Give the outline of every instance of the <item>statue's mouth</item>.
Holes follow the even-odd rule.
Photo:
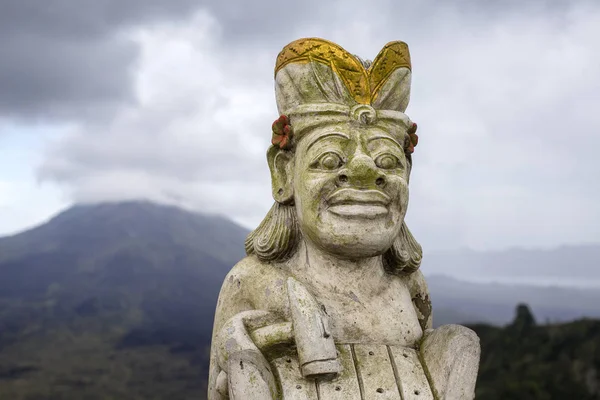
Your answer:
[[[336,191],[327,198],[328,211],[334,214],[345,217],[374,218],[386,215],[389,211],[388,206],[391,202],[391,198],[383,192],[376,190],[361,190],[346,188],[336,190]]]

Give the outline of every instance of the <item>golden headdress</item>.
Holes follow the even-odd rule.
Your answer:
[[[337,44],[318,38],[306,38],[297,40],[284,47],[277,57],[275,69],[275,88],[278,111],[282,117],[273,125],[274,135],[283,135],[288,123],[293,126],[294,135],[298,136],[311,127],[352,118],[367,124],[378,123],[400,125],[410,134],[413,144],[416,144],[415,126],[404,113],[409,101],[410,93],[411,67],[410,56],[407,44],[400,41],[389,42],[370,64],[349,53]]]

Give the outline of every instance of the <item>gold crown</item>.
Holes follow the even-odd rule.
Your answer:
[[[275,75],[284,67],[293,63],[303,63],[316,62],[329,66],[342,81],[355,101],[360,104],[372,104],[376,99],[382,86],[389,78],[393,72],[399,68],[406,68],[411,69],[411,63],[408,45],[401,41],[394,41],[386,44],[368,68],[355,56],[336,44],[320,38],[304,38],[292,42],[283,48],[277,58],[275,69]]]

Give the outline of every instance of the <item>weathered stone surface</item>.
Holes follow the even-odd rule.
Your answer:
[[[419,270],[423,250],[404,223],[408,202],[408,183],[417,141],[416,126],[405,113],[410,93],[411,65],[407,45],[401,42],[388,43],[373,62],[363,61],[336,45],[321,39],[302,39],[287,45],[278,57],[275,72],[275,92],[280,116],[273,124],[272,145],[266,154],[271,173],[274,205],[258,228],[246,240],[247,257],[233,267],[223,284],[215,317],[208,399],[314,399],[318,400],[355,399],[473,399],[479,359],[479,343],[473,332],[463,327],[447,326],[431,331],[431,303],[425,280]]]
[[[399,389],[399,382],[397,382],[392,361],[389,356],[389,352],[387,346],[357,344],[353,346],[353,353],[355,360],[357,374],[362,387],[362,395],[365,400],[377,399],[396,400],[401,400]]]
[[[435,330],[427,331],[421,345],[421,354],[430,376],[431,383],[437,398],[448,400],[457,400],[474,398],[476,380],[478,369],[478,361],[480,357],[480,348],[479,339],[474,331],[459,325],[444,325]]]
[[[352,354],[352,345],[338,345],[338,356],[342,366],[341,371],[337,378],[332,380],[328,380],[318,381],[318,391],[321,399],[340,400],[361,400],[361,392],[354,361]]]
[[[403,400],[433,400],[434,398],[430,385],[420,360],[418,352],[414,349],[408,348],[391,347],[390,352],[392,359]]]

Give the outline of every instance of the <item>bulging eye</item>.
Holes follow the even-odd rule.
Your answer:
[[[331,152],[325,154],[318,159],[318,167],[328,170],[332,170],[340,168],[343,164],[343,160],[338,154]]]
[[[375,163],[379,168],[386,169],[394,169],[399,167],[399,161],[397,157],[393,155],[389,154],[384,154],[379,156],[375,159]]]

